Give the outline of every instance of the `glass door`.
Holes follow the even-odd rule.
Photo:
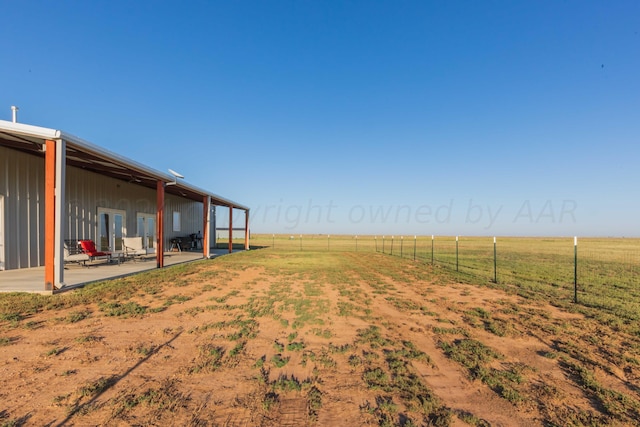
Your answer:
[[[126,233],[125,224],[125,211],[112,209],[98,208],[98,241],[95,242],[99,251],[121,252],[123,249],[123,237]]]
[[[155,215],[143,213],[137,213],[137,236],[143,238],[143,246],[146,248],[154,248],[156,239],[156,224],[155,226],[156,219]]]

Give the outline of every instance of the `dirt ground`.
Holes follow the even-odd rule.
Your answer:
[[[639,390],[638,337],[625,336],[580,314],[566,312],[546,302],[528,300],[504,289],[444,282],[423,266],[379,255],[325,255],[323,262],[302,270],[295,265],[309,260],[268,253],[235,255],[189,267],[180,281],[141,284],[126,298],[40,312],[0,323],[0,375],[0,425],[67,426],[111,425],[328,426],[383,425],[502,426],[635,425]],[[477,345],[465,354],[464,345]]]

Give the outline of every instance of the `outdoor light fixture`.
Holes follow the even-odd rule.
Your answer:
[[[177,179],[184,179],[184,176],[181,174],[171,169],[168,169],[169,173],[171,173],[174,177],[174,181],[165,183],[165,186],[176,185],[177,183]]]

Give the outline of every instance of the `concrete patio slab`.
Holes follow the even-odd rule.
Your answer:
[[[44,267],[40,267],[0,271],[0,292],[24,292],[46,294],[56,293],[84,286],[90,283],[133,275],[142,272],[156,269],[157,265],[155,257],[152,256],[144,260],[130,260],[120,263],[109,263],[99,260],[92,263],[87,263],[86,267],[79,264],[66,264],[64,274],[64,286],[60,289],[52,292],[45,290],[44,279]],[[171,252],[165,254],[164,263],[165,268],[175,265],[204,259],[203,253],[199,251],[184,251],[182,252]],[[212,249],[210,259],[229,253],[228,250]]]

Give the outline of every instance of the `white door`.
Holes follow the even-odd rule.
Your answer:
[[[125,217],[126,212],[121,210],[98,208],[98,239],[95,243],[99,251],[104,251],[119,252],[123,251],[123,237],[126,233],[125,224],[126,224]]]
[[[137,213],[137,236],[143,238],[143,246],[146,248],[155,248],[156,232],[156,228],[155,224],[156,220],[156,216],[152,214]]]
[[[5,242],[4,229],[5,231],[4,222],[4,196],[0,194],[0,270],[5,270]]]

